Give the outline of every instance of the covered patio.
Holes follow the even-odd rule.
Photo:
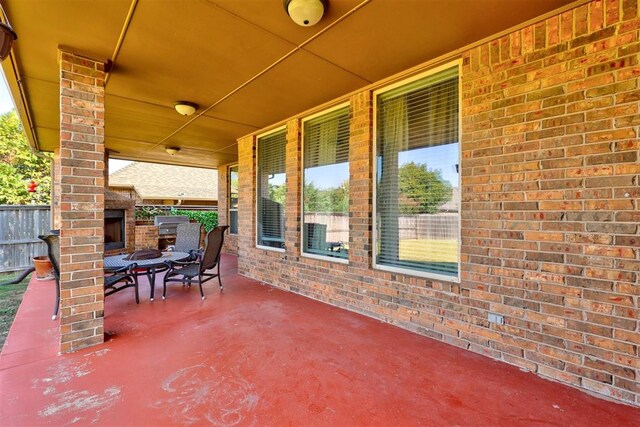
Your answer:
[[[570,387],[544,380],[529,372],[409,332],[377,320],[314,301],[237,275],[235,256],[222,257],[224,291],[220,294],[215,283],[206,286],[207,300],[200,300],[197,290],[172,286],[165,301],[145,299],[136,307],[131,289],[108,298],[105,316],[106,339],[104,345],[58,357],[58,328],[54,321],[47,322],[53,296],[53,282],[31,282],[0,359],[0,415],[3,425],[204,425],[397,425],[461,425],[526,426],[534,425],[637,426],[640,410],[591,396]]]
[[[494,0],[452,1],[330,0],[318,25],[304,28],[292,23],[280,0],[258,1],[214,0],[171,2],[136,0],[42,2],[37,9],[29,2],[2,2],[19,38],[3,67],[32,148],[54,153],[51,229],[60,229],[61,303],[59,330],[38,315],[40,295],[29,291],[3,362],[3,388],[13,396],[3,404],[17,424],[76,411],[66,422],[83,420],[82,407],[107,407],[95,421],[168,420],[185,423],[361,424],[469,424],[554,422],[560,424],[638,424],[638,410],[589,397],[588,392],[636,407],[640,406],[640,2],[636,0]],[[174,289],[168,301],[133,305],[126,292],[104,300],[105,218],[108,157],[217,169],[219,224],[232,226],[223,248],[230,257],[223,259],[228,288],[221,296],[210,288],[206,302]],[[35,332],[47,345],[28,340],[25,331]]]

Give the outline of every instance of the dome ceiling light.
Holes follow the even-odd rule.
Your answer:
[[[178,101],[174,103],[174,107],[176,111],[180,114],[184,116],[189,116],[193,115],[198,108],[198,104],[192,102],[186,101]]]
[[[327,0],[284,0],[284,7],[287,13],[296,24],[306,27],[312,26],[318,23],[322,18],[328,6]]]
[[[180,150],[180,148],[178,147],[165,147],[165,150],[168,154],[173,156],[173,155],[177,154]]]

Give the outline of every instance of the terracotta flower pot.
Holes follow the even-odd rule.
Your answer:
[[[53,266],[51,262],[47,256],[38,256],[33,258],[33,261],[35,269],[35,278],[38,280],[50,280],[54,278]]]

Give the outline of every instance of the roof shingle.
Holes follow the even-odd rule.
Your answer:
[[[218,199],[218,181],[217,170],[139,162],[135,162],[109,175],[109,186],[120,186],[133,185],[136,191],[142,199],[174,199],[197,200],[209,200],[213,201]]]

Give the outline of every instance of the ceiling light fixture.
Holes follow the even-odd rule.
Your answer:
[[[178,147],[165,147],[165,149],[168,154],[173,156],[173,155],[177,154],[180,150],[180,148]]]
[[[12,29],[4,12],[4,9],[2,9],[2,15],[3,13],[5,23],[0,21],[0,62],[7,58],[11,50],[13,43],[17,38],[17,34]]]
[[[189,116],[193,115],[198,108],[198,104],[192,102],[186,101],[178,101],[174,103],[174,107],[176,111],[180,114],[184,116]]]
[[[287,13],[296,24],[307,27],[317,24],[323,16],[328,6],[327,0],[284,0],[284,7]]]

